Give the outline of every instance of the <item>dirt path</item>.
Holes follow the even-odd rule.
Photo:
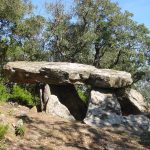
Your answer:
[[[7,150],[141,150],[150,149],[150,144],[145,140],[144,142],[141,138],[141,136],[137,136],[133,135],[130,131],[121,131],[117,129],[112,128],[98,129],[93,128],[79,122],[70,122],[64,119],[55,116],[47,115],[44,113],[36,113],[29,110],[28,108],[20,106],[13,106],[9,104],[0,105],[0,113],[5,117],[5,121],[9,124],[9,131],[6,137]],[[22,138],[18,136],[15,136],[14,125],[21,117],[24,121],[25,127],[26,128],[25,132],[25,136]]]

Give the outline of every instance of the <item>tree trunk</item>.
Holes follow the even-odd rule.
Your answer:
[[[116,66],[119,62],[119,61],[121,54],[122,51],[120,49],[119,51],[116,58],[113,63],[109,66],[109,69],[111,69]]]
[[[96,45],[95,47],[95,51],[96,51],[94,60],[93,65],[98,68],[100,67],[100,50]]]

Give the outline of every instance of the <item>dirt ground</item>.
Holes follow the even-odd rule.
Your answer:
[[[114,127],[96,129],[84,124],[80,122],[71,122],[67,120],[54,116],[48,115],[44,113],[38,113],[23,106],[18,105],[14,105],[6,103],[2,103],[4,104],[0,104],[0,115],[4,123],[9,124],[9,130],[6,136],[5,143],[5,148],[9,150],[146,150],[150,149],[150,133],[148,132],[144,133],[136,134],[129,130],[121,128]],[[14,127],[16,123],[20,118],[23,119],[25,127],[25,133],[24,137],[16,136]]]

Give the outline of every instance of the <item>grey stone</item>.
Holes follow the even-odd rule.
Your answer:
[[[16,124],[17,129],[18,128],[24,125],[23,120],[21,119],[19,119]]]
[[[84,120],[85,123],[91,126],[101,127],[108,126],[120,125],[122,122],[122,116],[120,115],[115,114],[117,113],[104,112],[100,112],[102,113],[98,115],[100,116],[92,115],[87,115],[85,119]]]
[[[126,93],[127,97],[133,105],[137,107],[141,112],[145,112],[146,110],[147,105],[145,101],[144,102],[144,98],[140,93],[133,89],[131,89],[127,94]]]
[[[130,127],[134,130],[136,131],[143,130],[147,130],[145,131],[149,130],[150,126],[150,119],[143,115],[128,115],[130,116],[125,116],[123,117],[123,121],[122,121],[125,126],[129,126]]]
[[[120,104],[119,104],[115,95],[115,94],[108,92],[100,91],[96,91],[92,90],[89,102],[88,110],[85,118],[84,121],[87,124],[97,126],[111,125],[115,125],[120,124],[122,120]]]
[[[96,87],[109,88],[116,88],[123,87],[129,85],[132,83],[131,74],[126,72],[107,69],[98,69],[93,66],[74,63],[60,62],[24,62],[19,61],[17,62],[11,62],[7,63],[4,67],[4,70],[6,74],[10,81],[24,83],[38,83],[40,82],[50,84],[82,84],[86,83]]]
[[[137,115],[143,113],[147,111],[147,104],[144,100],[144,98],[140,93],[133,89],[123,89],[119,90],[118,88],[117,93],[117,95],[119,102],[121,106],[123,115],[128,115],[132,114]]]
[[[21,117],[27,117],[27,112],[22,110],[23,111],[20,111],[18,116]]]
[[[51,94],[50,88],[48,84],[46,84],[44,88],[44,89],[43,93],[44,92],[43,94],[44,100],[45,105],[49,99],[49,98]]]
[[[89,79],[89,83],[94,86],[96,87],[105,88],[117,88],[124,87],[128,85],[131,85],[132,81],[131,74],[123,71],[120,71],[108,69],[96,69],[92,71],[90,76]]]
[[[76,120],[74,118],[70,113],[67,107],[60,103],[57,97],[58,96],[53,95],[52,94],[49,98],[46,108],[46,113],[50,114],[64,118],[65,118],[69,120]]]

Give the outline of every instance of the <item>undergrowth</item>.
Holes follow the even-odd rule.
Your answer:
[[[10,95],[8,92],[6,87],[3,81],[1,79],[0,82],[0,102],[5,102],[9,99]]]
[[[17,85],[13,85],[12,91],[11,98],[12,99],[20,104],[31,107],[34,106],[35,106],[35,101],[33,96],[28,90],[24,89]]]
[[[0,124],[0,140],[4,139],[5,136],[8,130],[8,125],[6,125]]]
[[[83,85],[79,85],[75,87],[78,94],[78,95],[83,102],[87,103],[88,101],[88,99],[90,91],[90,87],[88,86]]]
[[[19,103],[17,104],[26,105],[24,106],[32,107],[36,105],[38,103],[35,101],[38,101],[37,97],[34,97],[31,92],[25,89],[25,88],[18,85],[14,85],[12,86],[11,84],[11,86],[8,84],[3,81],[5,80],[0,79],[0,100],[1,104],[3,102],[11,101]]]

